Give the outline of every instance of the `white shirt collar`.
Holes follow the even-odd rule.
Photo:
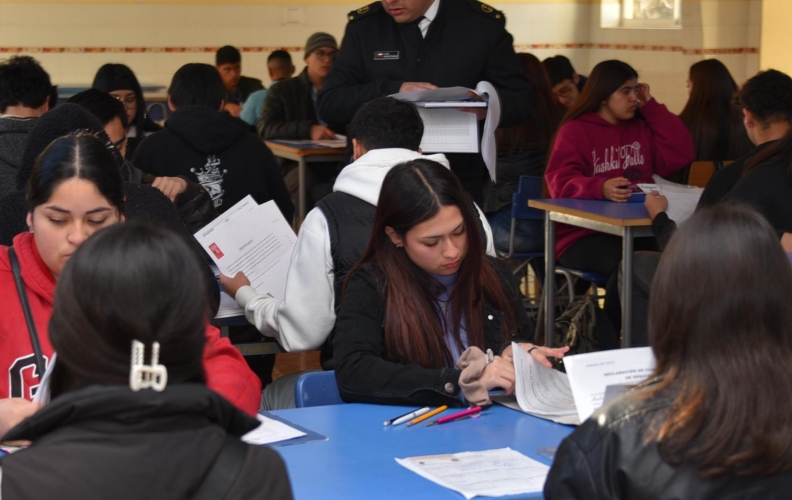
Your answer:
[[[428,31],[429,26],[436,16],[439,9],[439,5],[441,0],[435,0],[432,4],[419,22],[418,26],[420,30],[423,37],[425,37]]]

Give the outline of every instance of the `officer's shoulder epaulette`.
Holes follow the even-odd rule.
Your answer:
[[[348,17],[348,21],[354,21],[371,15],[378,12],[382,9],[381,1],[377,1],[370,4],[349,12]]]
[[[477,0],[467,0],[468,6],[473,10],[501,23],[505,22],[505,16],[502,11],[500,11],[489,5],[481,2]]]

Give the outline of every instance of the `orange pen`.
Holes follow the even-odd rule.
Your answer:
[[[444,405],[432,411],[414,419],[406,425],[408,427],[417,424],[423,421],[448,409],[448,405]]]

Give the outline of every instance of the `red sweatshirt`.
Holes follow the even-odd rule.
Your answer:
[[[639,183],[652,183],[652,173],[668,176],[694,161],[695,153],[692,138],[681,120],[652,98],[640,109],[643,117],[637,116],[630,120],[613,125],[594,113],[584,115],[563,125],[558,133],[545,175],[549,191],[553,198],[573,198],[602,200],[602,186],[608,178],[623,177],[629,179],[632,185]],[[595,232],[590,230],[559,224],[557,228],[556,254],[559,258],[576,240]]]
[[[32,398],[39,383],[40,374],[36,373],[33,350],[19,297],[16,289],[6,246],[0,246],[0,398],[17,397]],[[208,386],[242,410],[252,415],[258,414],[261,396],[261,381],[249,368],[238,350],[232,346],[227,338],[222,338],[217,328],[207,325],[206,333],[207,341],[204,353],[204,364]],[[28,298],[44,356],[49,364],[53,351],[48,335],[48,324],[52,313],[56,282],[53,276],[39,256],[32,234],[22,233],[14,238],[14,247],[20,263],[22,278],[28,291]]]

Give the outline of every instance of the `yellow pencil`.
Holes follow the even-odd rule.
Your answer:
[[[417,424],[442,412],[448,409],[448,405],[444,405],[440,407],[423,415],[414,419],[406,425],[408,427]]]

